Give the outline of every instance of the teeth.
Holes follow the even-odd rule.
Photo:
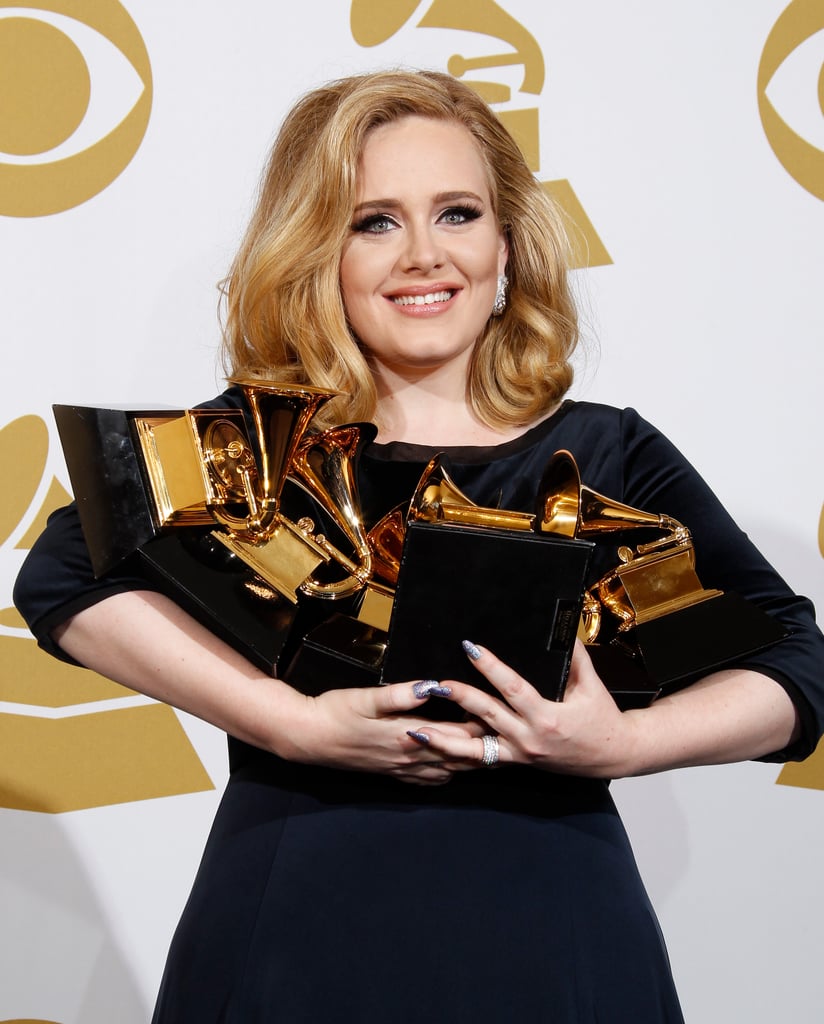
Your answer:
[[[393,300],[396,304],[403,305],[421,305],[448,301],[454,293],[451,289],[423,295],[407,296],[396,296]]]

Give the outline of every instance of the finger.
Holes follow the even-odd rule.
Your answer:
[[[439,763],[430,763],[416,766],[413,770],[410,766],[396,769],[391,774],[400,781],[418,785],[443,785],[451,780],[453,773],[450,769]]]
[[[451,780],[451,776],[439,779],[422,779],[414,777],[400,777],[399,775],[398,780],[406,784],[428,787],[443,786]]]
[[[424,730],[409,731],[407,735],[427,751],[427,756],[442,755],[444,765],[460,767],[464,770],[483,766],[490,740],[488,730],[484,733],[486,740],[482,736],[458,735],[445,735],[435,728],[428,727]],[[495,756],[495,764],[507,759],[503,743],[499,737],[495,736],[493,745]]]
[[[431,698],[448,698],[451,694],[451,689],[435,680],[420,680],[410,683],[395,683],[372,688],[375,711],[377,715],[385,716],[389,714],[406,712],[422,705]]]
[[[591,691],[595,688],[601,690],[605,689],[605,685],[596,671],[591,658],[584,644],[580,639],[576,639],[572,654],[569,673],[564,695],[568,696],[577,689],[584,692]]]
[[[523,714],[540,704],[544,700],[536,688],[508,665],[503,662],[487,649],[465,640],[461,643],[464,651],[475,667],[500,693],[510,707]]]
[[[518,712],[502,700],[478,688],[456,680],[449,680],[447,684],[451,691],[450,702],[459,704],[476,722],[466,722],[467,728],[462,735],[466,738],[474,740],[476,750],[478,738],[485,733],[492,732],[513,736],[522,724],[522,720]]]

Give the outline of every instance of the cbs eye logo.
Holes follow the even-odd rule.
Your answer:
[[[81,204],[101,192],[125,169],[140,146],[148,124],[152,101],[152,80],[149,56],[139,30],[123,6],[115,0],[0,0],[0,216],[31,217],[57,213]]]
[[[824,68],[821,57],[824,52],[824,4],[819,0],[792,0],[773,26],[765,43],[759,66],[757,81],[759,111],[763,128],[773,151],[787,172],[804,188],[818,198],[824,200]]]

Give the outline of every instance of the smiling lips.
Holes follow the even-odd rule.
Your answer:
[[[405,312],[416,314],[441,311],[456,293],[456,289],[443,289],[436,291],[418,294],[405,294],[389,296],[394,305],[401,308]]]

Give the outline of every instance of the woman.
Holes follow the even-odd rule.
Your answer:
[[[572,377],[569,361],[577,336],[559,219],[506,131],[473,92],[444,74],[390,72],[343,80],[310,94],[289,115],[275,145],[252,222],[229,277],[226,348],[233,373],[309,383],[342,392],[319,419],[320,425],[372,418],[380,431],[363,455],[359,482],[370,522],[407,497],[433,452],[448,452],[458,486],[480,504],[528,510],[548,456],[561,447],[573,451],[587,485],[622,502],[675,516],[694,532],[704,585],[743,592],[794,630],[791,639],[643,709],[620,714],[581,647],[576,650],[564,703],[549,702],[471,636],[466,654],[506,700],[454,681],[408,681],[381,688],[336,690],[311,699],[254,668],[136,576],[93,581],[73,509],[56,515],[26,565],[15,597],[43,644],[110,677],[216,724],[230,735],[231,777],[168,961],[155,1016],[156,1022],[470,1021],[484,1016],[538,1022],[669,1022],[682,1020],[660,933],[607,787],[608,778],[737,759],[805,757],[822,731],[821,638],[807,603],[789,592],[670,443],[633,411],[562,401]],[[468,714],[463,722],[433,723],[420,708],[437,700],[457,702]],[[601,552],[594,578],[615,559]],[[232,390],[216,404],[241,401]]]

